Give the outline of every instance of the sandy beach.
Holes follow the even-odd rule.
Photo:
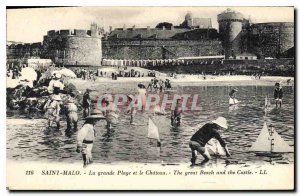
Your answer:
[[[281,82],[283,87],[284,86],[288,85],[286,80],[291,79],[290,85],[294,85],[294,77],[274,76],[265,76],[260,79],[256,79],[252,76],[245,76],[241,75],[233,76],[209,76],[204,80],[202,76],[194,75],[177,75],[176,79],[170,77],[160,76],[156,77],[159,79],[164,79],[168,78],[170,80],[173,87],[188,86],[274,86],[275,82]],[[135,90],[137,83],[142,83],[147,86],[153,77],[130,78],[120,77],[116,80],[110,79],[112,78],[98,77],[96,81],[77,79],[71,79],[67,82],[73,83],[80,91],[84,90],[88,87],[92,89],[102,89],[108,92],[114,93],[117,89],[115,87],[123,92],[128,91]]]

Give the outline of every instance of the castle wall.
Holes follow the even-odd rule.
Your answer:
[[[181,57],[202,56],[213,55],[217,55],[222,54],[223,48],[222,50],[221,42],[216,40],[160,40],[108,40],[103,42],[103,58],[108,59],[136,59],[134,60],[143,59],[172,59]]]
[[[294,47],[294,24],[292,23],[262,23],[260,24],[256,24],[252,25],[249,37],[250,37],[250,43],[252,50],[253,53],[257,53],[258,54],[262,57],[278,57],[281,55],[280,54],[284,53],[291,48]]]
[[[49,31],[47,36],[44,37],[43,48],[43,55],[42,53],[43,58],[48,58],[52,59],[54,63],[67,66],[69,65],[86,66],[101,66],[102,54],[102,50],[101,39],[99,36],[91,37],[86,30],[81,30],[75,29],[73,34],[73,32],[69,30],[62,30],[54,34],[53,31]],[[97,35],[94,31],[92,35]]]

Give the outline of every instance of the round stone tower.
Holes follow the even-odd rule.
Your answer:
[[[66,66],[101,66],[102,54],[102,46],[100,33],[97,25],[93,23],[90,30],[77,29],[71,30],[65,30],[53,31],[55,30],[48,31],[48,35],[44,36],[43,45],[44,57],[52,59],[55,64]]]
[[[220,39],[221,39],[225,54],[225,58],[227,59],[230,57],[235,57],[235,55],[241,53],[242,42],[241,44],[242,23],[244,18],[242,14],[240,12],[236,12],[230,9],[227,9],[227,10],[218,15],[219,31]]]
[[[191,27],[193,24],[192,23],[193,17],[191,12],[189,11],[185,16],[185,21],[187,26]]]

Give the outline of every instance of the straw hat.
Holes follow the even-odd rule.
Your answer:
[[[52,95],[52,100],[61,101],[62,100],[60,96],[61,95]]]
[[[91,114],[84,119],[105,119],[105,117],[103,116],[101,111],[97,110],[95,110],[91,111]]]
[[[227,120],[223,117],[218,117],[217,119],[212,121],[212,123],[214,123],[225,129],[229,128],[228,127],[227,124]]]

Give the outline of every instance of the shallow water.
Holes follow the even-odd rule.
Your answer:
[[[232,87],[224,86],[186,86],[179,89],[182,92],[190,94],[199,94],[199,99],[200,111],[188,111],[183,114],[183,124],[178,128],[170,128],[170,115],[164,116],[154,115],[149,112],[138,112],[134,119],[135,125],[129,125],[129,116],[121,111],[120,121],[113,130],[107,132],[104,122],[100,122],[96,127],[97,133],[97,137],[94,143],[93,154],[94,162],[107,163],[112,163],[122,161],[129,162],[154,163],[176,164],[189,162],[191,157],[191,153],[188,145],[190,138],[196,130],[209,121],[214,119],[219,116],[225,117],[228,121],[229,129],[222,133],[232,155],[231,157],[219,157],[213,159],[212,163],[249,165],[254,162],[257,164],[290,164],[294,162],[294,153],[286,153],[275,157],[261,156],[257,156],[255,153],[247,152],[251,145],[256,139],[262,127],[265,119],[268,124],[272,124],[277,132],[280,134],[289,145],[294,146],[294,92],[292,87],[288,86],[283,87],[284,94],[283,105],[282,109],[275,109],[274,100],[271,99],[271,107],[266,117],[263,107],[266,94],[272,98],[273,90],[273,86],[240,86],[237,97],[240,102],[238,108],[230,110],[228,106],[228,94]],[[81,161],[81,155],[75,152],[76,148],[76,133],[69,137],[64,135],[64,131],[66,124],[62,122],[62,134],[58,133],[53,130],[45,131],[46,120],[37,119],[32,123],[25,123],[7,124],[7,155],[8,159],[21,160],[71,162],[77,162]],[[147,125],[149,116],[153,119],[154,123],[158,126],[162,145],[161,149],[149,145],[149,141],[146,137],[147,133]],[[7,118],[21,118],[24,116],[13,114],[8,112]],[[82,119],[79,123],[80,128],[82,125]],[[199,157],[199,162],[203,159]]]

